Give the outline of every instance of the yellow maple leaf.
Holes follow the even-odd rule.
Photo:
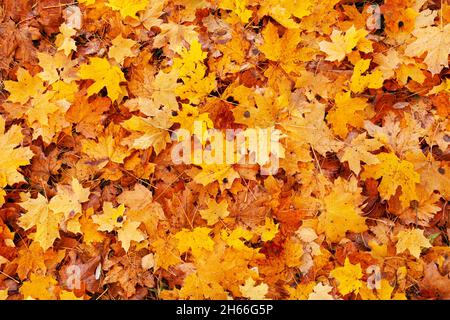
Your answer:
[[[201,44],[196,40],[190,43],[190,49],[183,48],[180,53],[181,58],[174,59],[173,69],[178,72],[178,76],[183,82],[183,84],[175,89],[175,93],[183,99],[189,99],[190,102],[194,104],[198,104],[202,98],[206,96],[216,88],[215,73],[210,73],[206,76],[207,69],[203,62],[207,55],[207,53],[202,51]]]
[[[194,69],[192,73],[182,78],[183,84],[176,88],[175,92],[179,97],[183,99],[187,99],[193,104],[199,104],[201,100],[209,95],[217,86],[216,77],[214,73],[210,73],[205,76],[204,72],[198,70],[201,69]]]
[[[178,72],[175,68],[171,72],[167,73],[161,71],[156,75],[154,80],[152,90],[153,88],[152,99],[160,105],[164,106],[170,110],[178,110],[178,105],[176,93],[177,88],[182,84],[177,82],[178,78]]]
[[[385,279],[381,279],[379,286],[380,287],[375,290],[373,290],[367,287],[367,285],[363,285],[360,290],[359,293],[360,294],[362,299],[365,300],[390,300],[392,299],[392,295],[394,288],[390,285],[389,281]]]
[[[54,213],[49,209],[48,200],[39,193],[36,199],[31,198],[19,204],[24,208],[27,212],[19,218],[19,224],[24,230],[28,230],[36,226],[36,232],[31,235],[34,241],[38,242],[43,249],[46,250],[51,247],[56,239],[60,237],[59,232],[59,225],[63,217],[63,213]]]
[[[429,95],[433,95],[442,92],[450,93],[450,79],[447,78],[442,81],[440,85],[435,86],[426,94]]]
[[[203,61],[207,56],[207,52],[204,52],[200,43],[198,40],[195,40],[190,43],[189,49],[183,47],[181,51],[179,52],[180,58],[175,58],[174,61],[173,68],[177,70],[180,77],[188,76],[194,69],[199,68],[205,71],[206,67],[203,65]]]
[[[28,124],[33,130],[32,138],[35,140],[41,137],[45,143],[50,144],[57,133],[71,125],[67,122],[64,117],[64,111],[69,102],[65,101],[61,101],[61,104],[55,104],[59,108],[54,112],[47,113],[45,110],[45,105],[44,101],[40,101],[40,105],[39,107],[43,109],[44,115],[46,114],[48,122],[48,125],[42,125],[37,121]],[[37,116],[36,112],[33,116]],[[44,117],[41,119],[45,121]]]
[[[396,68],[395,70],[396,78],[402,85],[406,85],[410,79],[415,81],[421,84],[425,81],[426,77],[422,70],[421,70],[419,66],[411,64],[403,64]]]
[[[323,199],[325,209],[318,218],[318,232],[320,233],[325,232],[327,239],[331,242],[338,242],[345,236],[347,231],[358,233],[367,230],[367,226],[365,223],[365,219],[360,214],[361,210],[355,205],[354,194],[347,192],[343,192],[338,190],[334,190]]]
[[[8,297],[8,289],[4,289],[0,290],[0,300],[6,300]]]
[[[334,30],[330,36],[331,42],[323,41],[319,42],[320,49],[328,55],[325,60],[332,61],[343,61],[347,54],[351,53],[356,46],[358,50],[368,53],[372,51],[372,45],[370,41],[366,39],[367,34],[368,36],[368,31],[361,29],[357,30],[353,25],[343,35],[342,31]]]
[[[183,5],[184,9],[181,13],[182,20],[185,21],[193,21],[196,17],[196,13],[197,9],[209,9],[213,6],[212,5],[211,1],[207,0],[192,0],[188,1],[182,0],[174,0],[174,4],[178,6],[179,5]]]
[[[150,147],[154,148],[156,154],[159,154],[166,147],[167,143],[171,142],[169,131],[169,129],[172,123],[164,113],[157,113],[154,118],[145,118],[134,116],[134,115],[129,119],[123,122],[122,125],[126,130],[139,132],[129,137],[132,141],[131,143],[123,142],[131,147],[137,149],[146,149]]]
[[[138,229],[141,223],[136,221],[134,221],[126,220],[122,227],[118,230],[118,240],[121,241],[122,247],[126,250],[124,251],[128,252],[130,245],[131,241],[140,242],[144,240],[145,240],[145,238],[144,233],[140,230]]]
[[[379,299],[382,300],[390,300],[392,297],[392,295],[394,288],[392,287],[387,279],[381,279],[380,284],[380,288],[376,290],[376,294]]]
[[[105,231],[110,232],[121,228],[126,218],[124,215],[125,211],[125,206],[122,204],[115,208],[111,202],[103,202],[103,212],[100,214],[92,215],[92,219],[94,223],[95,223],[99,226],[98,229],[100,231]]]
[[[222,201],[218,203],[213,199],[209,199],[207,202],[208,209],[199,210],[199,212],[202,218],[206,220],[208,225],[213,225],[219,221],[219,220],[224,218],[228,216],[229,215],[229,211],[227,210],[228,206],[228,204],[226,200],[222,200]]]
[[[448,199],[450,196],[450,166],[446,165],[447,164],[442,165],[439,161],[435,161],[431,158],[426,156],[421,152],[415,153],[410,153],[406,155],[406,159],[414,164],[416,170],[420,175],[420,186],[425,190],[425,194],[428,195],[434,191],[438,191],[443,197]]]
[[[132,47],[136,45],[138,43],[134,41],[135,40],[124,38],[123,38],[121,34],[114,39],[112,41],[112,45],[109,49],[108,56],[113,59],[114,59],[120,64],[122,64],[125,58],[128,57],[133,57],[137,54],[132,51]]]
[[[235,73],[240,71],[242,66],[245,65],[248,51],[250,44],[242,37],[238,31],[234,31],[230,36],[231,40],[224,44],[218,44],[217,49],[222,52],[222,56],[217,65],[217,73],[220,74],[231,73]],[[220,20],[212,19],[211,17],[210,24],[220,23]]]
[[[296,18],[300,19],[311,14],[312,12],[312,8],[314,5],[314,1],[308,0],[265,0],[260,2],[259,13],[261,16],[268,15],[287,28],[299,28],[299,24],[295,21],[295,17]]]
[[[350,92],[345,92],[343,93],[338,93],[335,98],[335,107],[330,110],[326,118],[331,125],[333,130],[336,134],[342,138],[346,137],[349,131],[348,126],[350,125],[356,128],[362,127],[364,123],[364,114],[362,113],[368,105],[366,99],[357,97],[352,99]]]
[[[341,294],[344,295],[354,292],[357,294],[362,286],[363,282],[360,280],[363,276],[362,269],[360,263],[355,265],[351,264],[347,256],[343,267],[338,267],[331,271],[330,275],[338,281],[338,289]]]
[[[270,70],[277,72],[276,81],[268,87],[261,93],[257,93],[253,90],[243,85],[240,85],[236,87],[229,87],[230,90],[229,95],[240,103],[232,110],[235,120],[235,122],[245,124],[248,128],[253,128],[257,127],[262,128],[268,128],[273,127],[277,124],[280,114],[285,107],[290,104],[291,92],[291,82],[284,76],[279,78],[280,73],[284,73],[284,71],[278,68],[278,73],[273,67],[269,67]],[[228,96],[227,91],[225,96]]]
[[[119,134],[118,132],[120,128],[115,126],[110,125],[99,137],[98,135],[97,141],[88,139],[82,141],[82,151],[86,153],[89,157],[98,161],[97,166],[100,168],[104,167],[109,161],[117,163],[123,163],[125,158],[129,156],[131,150],[122,145],[115,139]]]
[[[49,126],[49,116],[59,110],[58,105],[51,101],[54,96],[54,92],[48,91],[47,92],[37,97],[32,100],[30,109],[27,110],[26,114],[28,118],[27,122],[31,125],[36,121],[40,126],[47,127]]]
[[[444,67],[448,67],[448,59],[450,43],[450,24],[446,24],[445,26],[429,26],[425,28],[414,29],[413,34],[417,39],[408,45],[405,50],[405,54],[411,57],[420,57],[423,53],[428,52],[424,60],[428,67],[428,70],[434,74],[440,73],[440,72]]]
[[[14,184],[24,180],[24,177],[17,171],[20,166],[28,165],[34,154],[29,147],[20,147],[23,137],[20,126],[16,125],[12,125],[9,130],[5,133],[5,120],[0,116],[0,144],[2,147],[2,157],[0,157],[0,188],[3,188],[8,185],[14,185]],[[3,197],[4,193],[2,189],[0,189],[0,206],[5,202]]]
[[[119,95],[124,94],[123,90],[120,86],[120,82],[124,82],[126,80],[122,71],[118,66],[112,65],[110,63],[107,59],[95,57],[90,58],[90,65],[85,64],[81,65],[79,71],[79,75],[81,79],[91,79],[95,81],[88,89],[88,95],[92,95],[97,93],[105,87],[108,91],[108,96],[112,99],[110,100],[116,101],[119,97]]]
[[[305,252],[303,244],[299,239],[295,237],[292,237],[285,242],[284,250],[285,262],[286,266],[291,267],[298,267],[303,264],[302,257],[303,256]]]
[[[178,240],[171,238],[167,240],[162,238],[159,238],[151,243],[151,245],[155,254],[155,270],[161,268],[169,271],[169,266],[175,265],[181,262],[179,254],[176,243]]]
[[[43,84],[42,80],[39,75],[31,76],[29,72],[23,68],[19,68],[17,72],[17,81],[12,81],[10,80],[4,81],[4,86],[6,90],[10,93],[8,100],[14,103],[18,103],[25,104],[30,98],[37,97],[44,92],[45,88]]]
[[[374,137],[375,139],[384,144],[387,149],[394,152],[399,156],[406,155],[406,153],[413,153],[417,155],[421,153],[421,150],[418,142],[424,134],[424,130],[421,128],[419,123],[414,117],[407,113],[400,120],[395,114],[391,112],[384,117],[383,126],[378,126],[367,120],[365,122],[365,128],[370,136]],[[413,162],[421,162],[416,160]]]
[[[124,19],[128,17],[135,18],[137,19],[137,13],[140,11],[145,10],[149,2],[148,0],[107,0],[109,1],[105,4],[114,10],[119,11],[122,18]]]
[[[220,242],[214,251],[195,258],[196,264],[196,272],[192,273],[196,278],[198,285],[192,284],[190,292],[184,292],[183,297],[188,298],[201,297],[213,299],[228,299],[232,297],[223,289],[229,289],[234,288],[236,296],[240,296],[238,285],[245,279],[255,276],[255,270],[248,269],[248,264],[252,259],[263,259],[263,254],[258,254],[252,249],[241,251],[226,249],[223,251],[224,248]],[[207,289],[207,286],[211,288],[203,292],[201,289]]]
[[[264,241],[271,241],[276,235],[278,233],[279,225],[274,223],[273,219],[266,217],[265,220],[265,224],[256,228],[256,232],[261,235],[261,240]]]
[[[420,229],[413,229],[407,230],[400,231],[396,237],[397,237],[396,249],[398,254],[405,252],[407,249],[411,255],[418,259],[420,258],[420,255],[423,248],[428,248],[432,247],[430,242],[424,235],[424,231]]]
[[[369,152],[374,151],[382,147],[384,145],[376,139],[366,139],[367,133],[362,133],[351,140],[350,144],[347,144],[343,152],[339,154],[339,157],[342,162],[347,161],[351,170],[358,175],[361,170],[361,161],[368,165],[378,164],[380,162],[376,155]]]
[[[230,10],[235,14],[236,14],[240,21],[240,22],[245,23],[244,24],[248,22],[248,21],[252,15],[252,11],[246,8],[247,4],[247,0],[223,0],[218,3],[220,9]],[[229,21],[233,23],[233,20]]]
[[[281,38],[278,35],[278,29],[273,23],[269,22],[262,32],[263,40],[264,40],[263,44],[258,46],[258,49],[265,55],[267,59],[274,61],[279,62],[281,67],[288,73],[297,70],[300,63],[312,60],[315,54],[315,50],[309,47],[297,48],[302,39],[300,31],[288,29]]]
[[[89,188],[84,188],[76,178],[72,178],[71,184],[70,186],[64,185],[58,185],[57,189],[58,193],[50,200],[49,205],[49,209],[56,213],[63,213],[66,219],[67,219],[76,214],[82,212],[81,204],[89,200],[90,191]]]
[[[154,38],[153,47],[160,48],[166,46],[174,52],[181,52],[185,48],[183,43],[191,43],[198,40],[198,33],[194,30],[196,26],[194,25],[186,25],[173,22],[169,21],[168,23],[164,23],[159,26],[161,32]]]
[[[80,230],[83,236],[83,243],[89,244],[102,242],[101,241],[104,239],[104,235],[100,232],[98,232],[98,225],[93,222],[92,217],[94,211],[92,207],[87,209],[85,213],[81,216],[79,222],[80,226]]]
[[[366,165],[361,177],[364,179],[371,178],[377,179],[382,178],[381,182],[378,189],[382,198],[387,200],[396,193],[398,187],[401,187],[402,193],[400,197],[403,209],[409,206],[412,200],[418,200],[416,192],[416,184],[420,182],[420,175],[414,171],[414,166],[410,161],[400,159],[393,153],[381,153],[377,155],[379,162],[380,163],[372,165]]]
[[[204,227],[197,227],[192,230],[184,229],[175,234],[174,239],[178,240],[177,247],[181,253],[186,252],[191,249],[193,256],[199,256],[205,252],[202,250],[212,251],[214,247],[214,241],[210,238],[209,234],[211,231],[211,229]]]
[[[34,299],[45,300],[52,300],[56,299],[54,291],[56,284],[57,286],[57,282],[51,275],[45,276],[38,275],[34,274],[31,274],[29,281],[25,281],[19,290],[24,297],[26,299],[30,298]]]
[[[314,286],[313,290],[314,291],[309,294],[308,299],[309,300],[335,300],[333,296],[330,293],[333,288],[333,287],[327,284],[324,284],[320,282]]]
[[[243,297],[247,298],[251,300],[264,300],[266,297],[269,288],[267,284],[263,283],[256,285],[256,281],[251,278],[247,278],[244,285],[239,286],[240,291]]]
[[[286,285],[285,288],[289,294],[289,300],[307,300],[309,295],[311,294],[315,285],[315,283],[314,282],[310,282],[305,284],[301,283],[297,284],[296,288]]]
[[[66,231],[70,232],[74,234],[82,233],[81,229],[81,225],[79,219],[80,219],[82,215],[81,213],[77,213],[72,217],[68,218],[65,225],[65,229],[64,227],[63,230]]]
[[[79,91],[78,86],[75,81],[68,83],[61,80],[58,80],[58,81],[52,84],[52,91],[54,92],[53,101],[59,102],[62,104],[64,104],[66,100],[68,102],[73,103],[75,98],[75,93]],[[65,101],[61,101],[61,100],[65,100]],[[60,107],[60,109],[64,109],[62,108]]]
[[[237,228],[233,230],[230,232],[226,230],[222,230],[221,233],[221,237],[229,246],[234,248],[238,250],[242,250],[246,248],[244,241],[249,241],[253,236],[253,232],[250,231],[241,227],[237,227]]]
[[[143,223],[148,234],[156,238],[156,234],[158,229],[158,222],[161,221],[166,220],[163,209],[159,203],[152,201],[152,193],[147,188],[140,184],[136,184],[134,190],[129,190],[122,192],[118,198],[119,203],[124,204],[128,209],[126,217],[134,221],[138,221]]]
[[[183,104],[181,110],[177,112],[176,116],[172,116],[171,119],[172,122],[180,124],[182,129],[186,129],[188,131],[192,134],[196,133],[195,132],[195,125],[198,125],[200,122],[202,126],[202,134],[204,134],[208,128],[213,128],[213,122],[209,117],[209,113],[200,113],[198,107],[192,106],[188,104]],[[198,137],[202,139],[204,137]]]
[[[149,4],[143,13],[139,15],[139,23],[143,23],[141,24],[148,30],[149,30],[154,26],[160,26],[163,22],[163,20],[159,18],[164,14],[163,9],[166,4],[166,1],[150,1]]]
[[[179,292],[180,299],[194,299],[192,300],[209,299],[224,300],[228,298],[228,296],[221,285],[216,281],[211,279],[205,278],[200,275],[196,273],[191,273],[184,279],[183,286]]]
[[[292,139],[297,143],[307,144],[320,154],[325,156],[327,152],[341,150],[341,144],[334,136],[324,120],[325,116],[325,106],[321,104],[317,103],[306,106],[302,111],[291,111],[290,120],[285,122],[283,126],[288,133],[290,139]]]
[[[37,56],[39,60],[39,66],[44,70],[38,74],[41,79],[45,81],[49,84],[53,84],[62,78],[66,82],[70,82],[77,79],[76,74],[74,70],[74,66],[76,65],[76,60],[70,60],[63,52],[58,52],[53,55],[48,53],[42,52],[38,52]],[[54,87],[51,87],[56,91]]]
[[[97,1],[95,0],[78,0],[78,3],[81,3],[88,6],[89,5],[91,5],[95,3]]]
[[[66,56],[69,56],[72,51],[76,51],[77,49],[75,40],[72,39],[73,36],[76,35],[76,30],[70,27],[65,23],[59,27],[60,34],[58,34],[56,38],[55,43],[58,48],[58,50],[63,51]]]
[[[83,296],[79,297],[76,296],[72,291],[62,290],[59,294],[59,300],[84,300]]]
[[[376,241],[372,240],[368,242],[368,245],[371,249],[371,255],[376,259],[384,259],[387,255],[388,253],[386,244],[378,244]]]
[[[373,61],[379,65],[375,68],[379,70],[383,73],[383,79],[388,79],[392,78],[395,74],[397,67],[403,62],[398,52],[391,47],[385,54],[381,53],[375,53]]]
[[[194,177],[194,181],[205,186],[217,180],[222,188],[230,188],[234,181],[234,180],[240,178],[239,174],[235,171],[231,165],[224,164],[220,165],[216,164],[200,164],[202,170]]]
[[[442,208],[438,205],[440,197],[445,196],[435,193],[428,194],[426,190],[422,185],[418,185],[416,191],[419,199],[413,205],[403,209],[396,208],[392,207],[393,212],[395,209],[395,214],[399,216],[402,221],[406,224],[414,224],[422,226],[429,226],[430,221]],[[427,179],[433,179],[430,175]]]
[[[369,59],[360,59],[355,65],[353,74],[350,80],[350,87],[351,91],[355,93],[359,93],[363,92],[366,88],[375,89],[382,88],[384,80],[383,78],[383,74],[381,70],[376,70],[372,73],[370,73],[363,75],[369,68],[371,60]]]
[[[36,272],[36,271],[40,270],[45,273],[47,270],[45,263],[44,251],[41,247],[38,242],[33,242],[26,248],[19,250],[18,256],[14,261],[18,265],[17,269],[17,273],[20,279],[23,280],[27,278],[30,271]]]

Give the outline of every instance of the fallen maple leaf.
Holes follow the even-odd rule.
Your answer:
[[[428,67],[428,70],[435,74],[440,72],[443,68],[448,67],[448,59],[450,43],[450,24],[446,25],[437,27],[431,26],[414,30],[413,34],[416,38],[416,40],[407,46],[405,50],[405,54],[412,57],[420,57],[423,53],[428,52],[424,60]]]
[[[331,242],[336,242],[345,237],[347,231],[356,232],[363,232],[368,229],[365,223],[365,219],[360,215],[361,211],[355,204],[354,196],[350,193],[334,191],[323,199],[325,207],[324,210],[319,217],[318,232],[320,233],[324,232],[327,238]]]
[[[338,282],[338,290],[342,295],[346,295],[352,292],[358,293],[363,284],[361,280],[362,276],[362,270],[360,264],[351,264],[347,256],[345,260],[344,266],[336,268],[330,272],[330,275],[335,278]]]
[[[43,300],[53,300],[57,298],[54,292],[54,288],[58,282],[51,276],[42,276],[34,274],[31,274],[30,279],[23,284],[20,289],[20,293],[24,296],[25,300],[29,298]]]
[[[60,33],[61,34],[58,34],[56,38],[55,43],[58,47],[58,51],[59,50],[63,51],[66,56],[69,56],[72,51],[76,51],[77,49],[75,40],[71,38],[76,35],[76,30],[70,27],[66,24],[62,24],[59,29]]]
[[[122,227],[124,222],[126,218],[124,215],[126,209],[123,204],[115,208],[113,206],[111,202],[105,202],[103,205],[103,213],[99,215],[93,215],[92,218],[93,222],[97,224],[99,231],[106,231],[110,232],[114,230],[114,229],[118,229]]]
[[[417,229],[410,229],[412,230],[400,231],[397,236],[397,241],[396,248],[398,253],[402,253],[408,250],[411,255],[418,259],[420,255],[422,248],[429,248],[432,246],[429,241],[423,234],[423,230]]]
[[[346,146],[340,157],[341,161],[347,161],[351,170],[358,175],[361,170],[361,162],[363,162],[367,165],[374,165],[380,162],[376,155],[369,152],[370,151],[374,151],[380,148],[382,145],[380,142],[374,139],[366,139],[366,134],[362,133],[352,139],[350,144]]]
[[[128,57],[132,57],[136,55],[136,54],[130,49],[137,44],[136,42],[130,39],[123,38],[121,34],[119,36],[112,40],[112,45],[109,50],[108,55],[109,57],[114,59],[120,64],[122,64],[125,58]]]
[[[320,49],[327,54],[326,60],[333,61],[341,61],[356,47],[360,50],[366,53],[372,51],[372,45],[370,41],[366,39],[368,32],[363,29],[358,30],[352,25],[343,35],[341,31],[334,30],[330,37],[332,42],[323,41],[319,43]]]
[[[126,252],[129,250],[131,241],[139,242],[145,240],[145,237],[143,233],[138,229],[141,223],[140,222],[132,221],[127,220],[123,225],[118,231],[118,240],[121,241],[122,245]]]
[[[333,288],[329,285],[325,285],[322,283],[318,283],[313,287],[313,292],[309,294],[308,299],[309,300],[335,300],[331,294],[330,293]]]
[[[115,10],[119,11],[121,15],[124,19],[128,17],[135,18],[137,18],[137,12],[144,10],[147,6],[149,1],[145,0],[129,0],[125,1],[117,0],[108,0],[106,4],[108,6]]]
[[[17,81],[11,81],[9,80],[4,82],[5,89],[10,93],[8,100],[12,102],[24,104],[32,97],[37,97],[44,92],[45,88],[43,84],[42,80],[39,75],[31,76],[29,72],[23,68],[19,68],[17,72]]]
[[[416,192],[416,184],[420,182],[420,175],[414,171],[413,164],[405,160],[401,160],[394,153],[381,153],[377,155],[380,164],[375,164],[366,166],[361,176],[365,179],[370,177],[376,179],[382,178],[379,188],[380,195],[387,200],[396,193],[397,188],[401,186],[402,194],[400,198],[403,207],[408,207],[413,200],[418,200]]]
[[[349,132],[348,125],[358,128],[362,127],[364,122],[364,116],[363,111],[367,108],[367,103],[365,99],[361,98],[352,98],[350,92],[346,92],[344,93],[336,95],[335,100],[336,105],[333,109],[328,112],[326,119],[331,125],[333,130],[336,134],[342,138],[345,138]]]
[[[268,292],[268,285],[264,283],[257,285],[256,284],[255,280],[251,279],[253,278],[248,278],[245,282],[245,284],[239,287],[243,297],[247,298],[251,300],[264,300],[266,295]]]
[[[211,229],[204,227],[195,227],[192,231],[184,229],[175,234],[174,238],[178,240],[177,248],[181,253],[187,251],[191,249],[193,255],[197,256],[202,255],[203,249],[207,251],[212,251],[214,246],[214,242],[209,236]]]
[[[90,64],[87,65],[85,64],[81,66],[79,72],[79,76],[83,79],[93,79],[94,83],[88,89],[88,95],[92,95],[99,92],[102,88],[106,87],[108,91],[108,96],[114,101],[118,99],[120,94],[123,94],[123,90],[120,86],[120,82],[126,81],[123,73],[118,66],[111,65],[109,61],[105,59],[95,57],[90,59]]]
[[[202,218],[206,220],[208,225],[213,225],[219,221],[219,220],[224,218],[228,216],[229,215],[229,211],[227,210],[228,206],[226,200],[222,200],[222,201],[218,203],[212,199],[207,202],[208,208],[203,210],[198,211],[202,217]]]
[[[27,212],[19,218],[19,224],[23,229],[28,230],[36,226],[36,231],[32,236],[34,241],[38,242],[43,249],[46,250],[52,246],[55,240],[60,237],[59,229],[59,225],[63,218],[63,212],[56,213],[51,211],[48,200],[39,193],[36,199],[31,198],[19,204],[27,211]]]

